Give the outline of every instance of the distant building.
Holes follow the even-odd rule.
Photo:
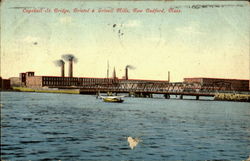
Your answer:
[[[10,80],[8,79],[2,79],[2,77],[0,77],[0,90],[10,90],[11,88],[10,84]]]
[[[227,89],[225,90],[242,91],[249,91],[249,80],[239,79],[233,79],[215,78],[208,78],[200,77],[197,77],[193,78],[184,78],[184,83],[198,83],[202,85],[203,86],[220,86],[227,87]]]
[[[19,77],[10,77],[12,78],[8,78],[10,79],[10,83],[11,87],[16,87],[23,86],[23,83],[22,85],[21,81]]]
[[[91,87],[101,85],[103,86],[113,84],[113,85],[119,83],[138,83],[138,84],[147,82],[150,83],[168,83],[168,81],[149,80],[131,79],[128,80],[124,79],[118,79],[117,77],[113,78],[99,78],[79,77],[69,77],[49,76],[35,76],[34,72],[28,72],[24,73],[20,73],[19,78],[20,81],[22,85],[33,88],[47,87],[56,88],[64,88],[73,87],[71,86],[78,88],[90,86]]]

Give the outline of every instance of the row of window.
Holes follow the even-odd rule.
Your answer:
[[[73,82],[71,81],[78,82],[105,82],[109,81],[108,82],[112,81],[111,79],[107,80],[108,79],[104,79],[88,78],[70,78],[64,77],[66,78],[62,77],[43,77],[43,81],[68,81]]]
[[[71,82],[67,81],[69,82],[65,81],[67,82],[59,81],[43,81],[43,85],[58,85],[62,86],[73,85],[78,85],[78,82]]]
[[[64,77],[66,78],[62,77],[43,77],[43,80],[46,81],[78,81],[78,78],[70,78]]]

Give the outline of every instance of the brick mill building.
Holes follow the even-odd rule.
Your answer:
[[[233,79],[215,78],[208,78],[200,77],[197,77],[193,78],[184,78],[184,83],[197,83],[201,85],[202,86],[223,86],[231,90],[236,91],[249,91],[249,80],[245,79]]]
[[[162,80],[150,80],[130,79],[126,78],[122,79],[118,79],[117,77],[109,78],[101,78],[79,77],[75,77],[53,76],[36,76],[34,71],[30,71],[25,73],[20,73],[19,77],[14,77],[10,79],[12,84],[17,84],[20,86],[31,88],[41,88],[45,87],[52,88],[60,88],[65,89],[69,88],[73,89],[74,88],[76,89],[90,87],[107,87],[111,85],[114,86],[120,84],[126,84],[128,88],[130,84],[137,84],[135,85],[142,88],[146,84],[152,84],[165,85],[169,83],[174,84],[169,82],[168,80],[160,81]],[[249,80],[239,79],[234,79],[212,78],[197,77],[195,78],[184,78],[184,82],[180,82],[175,84],[183,84],[185,87],[185,89],[189,89],[188,84],[190,84],[191,88],[200,89],[205,89],[214,87],[215,90],[218,86],[218,90],[227,91],[249,91]],[[16,81],[19,80],[19,82]]]
[[[101,78],[81,77],[73,77],[53,76],[35,76],[35,72],[30,71],[25,73],[20,73],[19,77],[20,83],[23,87],[24,86],[32,88],[40,88],[44,87],[57,88],[79,88],[88,86],[99,85],[105,86],[109,85],[113,84],[112,85],[120,83],[168,83],[168,81],[154,80],[150,80],[130,79],[119,79],[115,77],[116,78]]]

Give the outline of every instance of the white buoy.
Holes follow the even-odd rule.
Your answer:
[[[127,139],[128,142],[131,149],[133,149],[137,146],[140,141],[141,143],[141,140],[137,138],[133,138],[129,136]]]

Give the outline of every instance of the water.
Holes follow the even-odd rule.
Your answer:
[[[57,160],[210,160],[214,159],[237,160],[242,160],[247,159],[250,153],[250,103],[206,101],[163,99],[126,98],[124,103],[119,104],[105,103],[95,98],[95,96],[62,94],[28,93],[1,92],[1,102],[2,106],[1,111],[2,126],[1,147],[1,156],[3,160],[38,160],[42,159]],[[129,147],[126,138],[127,136],[138,137],[143,140],[133,151]]]

